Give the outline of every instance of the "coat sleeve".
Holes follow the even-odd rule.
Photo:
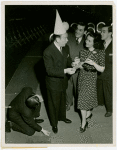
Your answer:
[[[40,132],[42,129],[42,127],[38,125],[35,121],[33,117],[29,116],[22,116],[24,121],[32,128],[36,131]]]
[[[45,51],[43,57],[46,70],[46,73],[49,75],[47,76],[56,77],[64,77],[64,66],[60,67],[55,66],[54,61],[51,55],[51,54],[46,51],[46,53]]]

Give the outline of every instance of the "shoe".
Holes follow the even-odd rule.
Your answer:
[[[90,116],[85,119],[91,119],[93,115],[92,113],[89,115]]]
[[[71,123],[72,121],[66,118],[64,121],[66,123]]]
[[[52,127],[53,132],[56,133],[58,132],[58,128],[56,127]]]
[[[86,128],[88,128],[88,123],[87,121],[84,127],[85,128],[81,128],[80,126],[80,133],[82,133],[86,131]]]
[[[70,109],[70,105],[66,105],[66,110],[69,111]]]
[[[36,124],[37,123],[41,123],[45,121],[42,119],[35,119]]]
[[[107,112],[105,115],[105,117],[109,117],[112,116],[112,112]]]
[[[7,132],[7,133],[11,132],[10,122],[6,121],[5,126],[5,132]]]

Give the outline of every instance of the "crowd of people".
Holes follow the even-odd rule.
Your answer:
[[[77,109],[81,111],[81,123],[80,132],[82,133],[87,130],[88,124],[87,120],[93,116],[93,109],[99,105],[105,105],[106,110],[105,117],[109,117],[112,116],[113,107],[112,100],[112,66],[113,62],[112,39],[112,25],[105,24],[102,28],[100,34],[92,31],[87,33],[87,26],[84,22],[79,22],[74,29],[73,32],[69,32],[69,26],[67,22],[62,22],[60,17],[58,11],[56,11],[56,17],[54,31],[52,38],[53,40],[49,46],[44,50],[43,57],[46,72],[45,79],[46,88],[47,96],[47,100],[48,114],[51,126],[54,133],[58,133],[58,121],[63,121],[66,123],[73,123],[70,119],[66,118],[66,111],[69,111],[72,105],[76,105]],[[45,135],[49,136],[50,132],[47,131],[37,124],[45,121],[41,119],[34,119],[39,116],[41,101],[39,95],[33,93],[31,88],[27,87],[22,90],[10,104],[11,108],[8,109],[7,114],[7,123],[13,130],[29,135],[33,135],[36,131],[40,132],[41,130]]]

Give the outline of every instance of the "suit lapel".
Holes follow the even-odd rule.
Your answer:
[[[109,45],[107,47],[105,51],[111,51],[112,49],[112,40]]]
[[[80,43],[79,44],[85,43],[84,42],[84,37],[82,37],[82,39]]]
[[[53,46],[54,54],[58,56],[63,57],[62,53],[61,53],[55,45],[53,42]]]

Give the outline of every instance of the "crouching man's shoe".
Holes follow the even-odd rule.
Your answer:
[[[54,133],[57,133],[58,132],[58,128],[53,126],[52,129]]]
[[[71,123],[72,121],[66,118],[64,121],[66,123]]]
[[[5,124],[5,132],[11,132],[11,128],[10,121],[6,121]]]
[[[42,119],[35,119],[36,124],[37,123],[41,123],[45,121]]]
[[[112,112],[107,112],[105,115],[105,117],[109,117],[112,116]]]

